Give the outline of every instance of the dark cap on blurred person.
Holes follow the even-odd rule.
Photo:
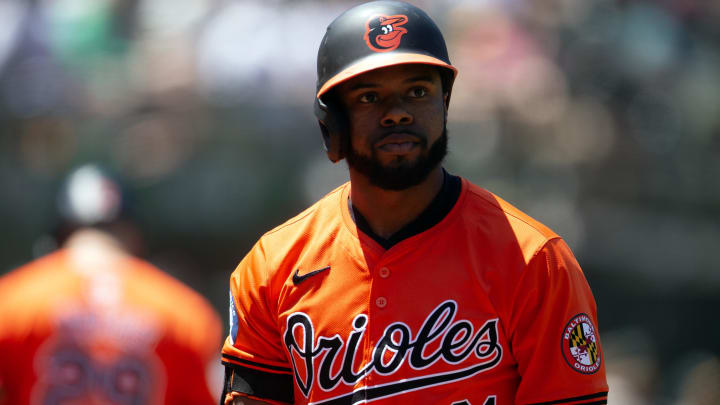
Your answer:
[[[62,184],[57,196],[58,225],[55,230],[54,235],[57,245],[62,246],[72,234],[83,228],[93,228],[107,233],[117,239],[130,253],[138,254],[141,246],[140,237],[132,213],[129,192],[109,169],[98,164],[86,164],[72,170]]]

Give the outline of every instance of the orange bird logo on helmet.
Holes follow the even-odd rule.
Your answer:
[[[364,39],[370,49],[376,52],[389,52],[399,47],[402,36],[408,32],[406,28],[400,27],[409,21],[406,15],[394,15],[390,16],[382,15],[376,15],[369,19],[366,24],[366,30]]]

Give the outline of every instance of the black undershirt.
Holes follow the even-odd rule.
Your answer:
[[[411,237],[431,228],[442,220],[450,211],[458,200],[461,190],[461,181],[460,177],[449,174],[443,169],[444,178],[442,188],[424,211],[415,219],[406,225],[387,239],[381,237],[373,232],[364,216],[352,205],[355,222],[359,230],[371,237],[386,250],[405,239]]]

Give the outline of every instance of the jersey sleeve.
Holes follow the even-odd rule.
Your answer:
[[[272,295],[272,289],[268,281],[268,270],[262,243],[258,242],[255,246],[241,262],[231,276],[229,301],[230,319],[230,330],[222,348],[222,363],[226,366],[223,393],[236,392],[273,403],[293,402],[293,381],[291,369],[283,348],[277,321],[276,309]]]
[[[606,381],[604,360],[597,329],[597,310],[590,288],[580,267],[569,248],[561,238],[555,238],[545,243],[530,260],[519,282],[514,296],[510,324],[510,336],[512,352],[517,362],[521,380],[516,397],[516,404],[606,404],[608,387]]]

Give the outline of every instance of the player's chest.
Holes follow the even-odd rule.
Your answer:
[[[302,396],[318,399],[357,395],[392,397],[408,390],[423,390],[431,386],[441,386],[452,391],[455,382],[470,379],[482,373],[496,373],[511,364],[506,337],[500,318],[491,299],[484,293],[483,284],[467,258],[446,256],[442,259],[380,259],[365,263],[355,262],[325,266],[314,264],[318,269],[297,272],[300,282],[285,290],[281,300],[279,325],[288,358],[295,374],[296,387]],[[322,269],[306,278],[302,276]]]

